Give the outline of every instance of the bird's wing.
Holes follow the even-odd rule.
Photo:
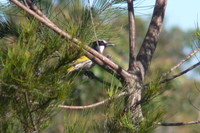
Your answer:
[[[79,58],[74,61],[73,64],[75,64],[80,63],[91,59],[87,58],[89,57],[83,56]]]
[[[91,60],[85,56],[83,56],[79,58],[74,61],[73,60],[72,66],[70,66],[67,70],[67,72],[71,72],[75,70],[80,69],[80,66],[78,64],[86,61],[86,62]]]

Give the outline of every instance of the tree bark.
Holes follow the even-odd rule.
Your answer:
[[[141,121],[143,117],[142,110],[142,108],[139,102],[141,101],[142,85],[142,81],[140,77],[141,76],[135,75],[134,74],[134,78],[132,77],[127,77],[125,81],[126,85],[126,91],[128,92],[128,96],[126,97],[125,104],[125,113],[129,113],[131,115],[132,121],[134,125],[138,125]]]
[[[143,43],[137,56],[137,60],[135,61],[134,53],[135,45],[135,29],[134,25],[135,25],[134,21],[134,17],[133,0],[127,0],[128,5],[129,19],[129,23],[130,27],[129,31],[130,37],[129,36],[130,49],[130,53],[129,58],[130,56],[129,64],[129,68],[128,72],[129,72],[133,75],[125,77],[125,79],[126,89],[129,95],[127,96],[126,103],[125,111],[129,113],[131,115],[133,124],[136,125],[140,124],[141,121],[143,117],[141,103],[140,104],[141,99],[143,83],[145,74],[148,69],[148,68],[157,45],[158,38],[160,34],[164,18],[165,11],[167,2],[167,0],[156,0],[154,11],[150,25]]]
[[[149,27],[144,40],[138,54],[136,58],[136,60],[141,62],[144,68],[145,72],[147,71],[151,62],[151,60],[153,56],[156,49],[157,44],[158,40],[162,27],[165,14],[166,4],[167,6],[167,0],[156,0],[156,1],[153,14],[152,17]]]
[[[134,72],[134,68],[135,54],[135,44],[136,43],[135,39],[136,41],[135,36],[136,32],[135,27],[135,23],[134,8],[134,4],[133,0],[128,0],[127,3],[128,7],[128,11],[129,25],[129,66],[128,70],[130,73]]]

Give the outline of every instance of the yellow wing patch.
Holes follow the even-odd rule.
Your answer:
[[[74,61],[74,65],[75,64],[89,60],[91,60],[85,56],[83,56]]]
[[[75,67],[73,66],[72,66],[68,68],[67,71],[68,72],[69,72],[73,71]]]
[[[74,61],[72,66],[67,69],[67,72],[70,72],[75,70],[76,68],[75,69],[76,64],[81,63],[85,61],[90,60],[90,59],[85,56],[83,56]]]

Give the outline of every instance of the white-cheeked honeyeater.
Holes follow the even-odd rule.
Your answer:
[[[69,73],[82,70],[88,70],[95,65],[95,63],[85,56],[82,56],[71,63],[73,64],[67,69],[67,73]],[[116,44],[109,43],[104,40],[100,40],[93,42],[91,45],[91,47],[97,51],[102,54],[106,47],[110,46],[114,46]]]

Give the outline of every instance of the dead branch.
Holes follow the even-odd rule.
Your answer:
[[[182,60],[168,71],[163,74],[162,75],[159,79],[161,79],[166,76],[179,67],[185,62],[195,55],[196,53],[200,51],[200,48],[195,49],[193,52],[192,52],[185,58]]]
[[[163,84],[172,80],[190,71],[200,65],[200,62],[197,63],[185,70],[175,75],[174,75],[169,78],[164,79],[159,82],[159,84]],[[149,89],[150,85],[150,83],[148,83],[144,85],[143,87],[144,91],[145,89]]]
[[[151,62],[151,60],[156,49],[157,44],[158,40],[161,30],[163,23],[165,12],[166,7],[167,3],[167,0],[156,0],[155,6],[151,21],[147,32],[144,40],[137,56],[137,61],[140,61],[142,64],[144,68],[145,74]]]
[[[59,108],[68,109],[74,109],[75,110],[76,109],[81,110],[85,109],[94,108],[104,104],[114,99],[120,98],[121,97],[127,95],[127,92],[123,92],[119,94],[119,95],[108,98],[104,100],[90,105],[80,106],[74,106],[62,105],[58,105]]]
[[[200,62],[197,63],[185,70],[169,78],[163,79],[165,80],[160,81],[160,84],[162,84],[166,82],[168,82],[186,73],[190,71],[200,65]]]
[[[159,123],[156,125],[165,126],[182,126],[189,125],[200,124],[200,120],[196,121],[185,122],[171,123]]]

